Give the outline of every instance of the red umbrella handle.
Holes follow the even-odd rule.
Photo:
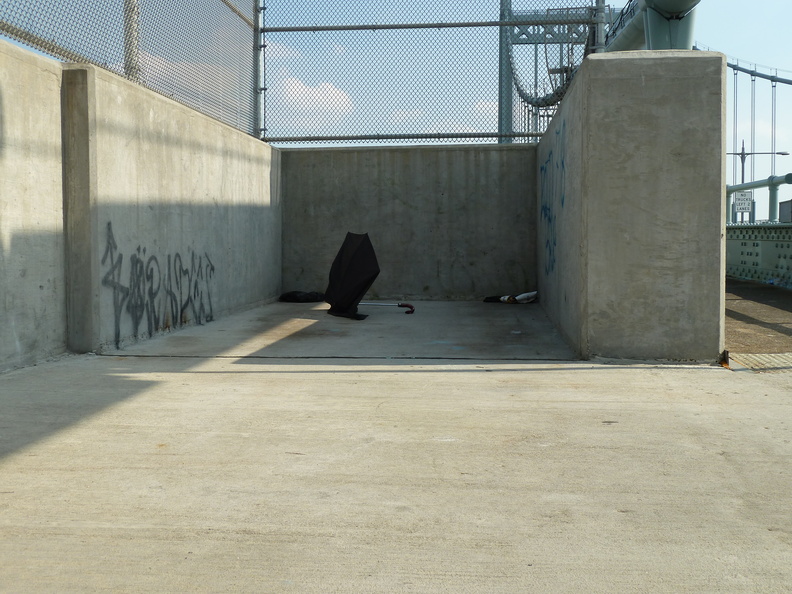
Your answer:
[[[414,306],[408,303],[397,303],[398,307],[404,308],[408,308],[408,311],[405,312],[405,314],[413,314],[415,310]]]

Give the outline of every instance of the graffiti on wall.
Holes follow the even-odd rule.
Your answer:
[[[555,271],[556,265],[557,230],[557,219],[559,211],[564,208],[566,196],[566,119],[554,131],[550,139],[550,147],[545,160],[540,167],[540,200],[541,208],[540,212],[541,222],[544,239],[544,269],[545,275],[549,275]]]
[[[120,251],[114,237],[112,223],[108,222],[105,248],[101,263],[106,269],[101,282],[102,286],[112,291],[112,298],[114,317],[114,336],[116,348],[120,346],[122,321],[126,319],[130,320],[133,337],[138,338],[142,331],[151,336],[159,331],[192,323],[202,324],[214,320],[211,290],[211,281],[215,273],[215,268],[208,254],[201,255],[191,250],[185,258],[179,252],[165,255],[161,263],[157,255],[149,253],[146,247],[139,246],[129,255],[125,266],[125,254]]]

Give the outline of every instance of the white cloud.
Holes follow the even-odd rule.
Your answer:
[[[275,99],[282,104],[284,108],[277,110],[282,114],[290,116],[291,123],[302,130],[314,132],[337,125],[343,118],[353,110],[354,105],[350,95],[326,81],[315,86],[311,86],[294,77],[282,79],[272,90]]]
[[[266,48],[265,55],[266,60],[293,58],[302,58],[302,53],[289,46],[272,41],[269,39],[265,39]]]
[[[421,118],[424,113],[422,109],[415,109],[411,110],[394,110],[391,114],[390,119],[392,123],[397,125],[412,122]]]
[[[439,133],[446,134],[460,133],[464,134],[471,133],[477,133],[479,130],[460,122],[449,120],[441,120],[436,122],[423,131],[424,134],[435,134]]]
[[[477,114],[485,116],[497,118],[498,112],[498,103],[495,101],[478,101],[474,106],[474,110]]]

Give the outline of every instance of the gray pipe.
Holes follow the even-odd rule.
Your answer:
[[[727,193],[727,205],[731,200],[731,196],[734,192],[769,187],[769,220],[773,222],[778,222],[779,218],[779,210],[778,187],[783,184],[792,184],[792,172],[782,176],[771,176],[764,180],[759,180],[726,187]]]
[[[596,5],[596,15],[595,19],[596,23],[594,53],[600,53],[605,51],[606,10],[605,0],[597,0]]]
[[[646,6],[656,11],[666,18],[682,18],[700,3],[700,0],[643,0]]]
[[[618,30],[614,31],[606,49],[609,52],[647,49],[651,50],[666,49],[692,49],[693,45],[694,9],[701,0],[632,0],[623,10],[617,24]]]
[[[781,176],[771,176],[766,179],[743,183],[737,185],[727,186],[727,194],[731,194],[737,191],[741,191],[746,190],[777,186],[784,184],[792,184],[792,173]]]

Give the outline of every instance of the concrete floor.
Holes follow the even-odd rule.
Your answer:
[[[730,365],[736,369],[741,367],[759,371],[792,370],[792,290],[755,282],[726,278],[726,306],[725,313],[726,347],[730,354]]]
[[[758,354],[781,353],[792,352],[792,290],[755,282],[728,278],[726,285],[726,338],[727,348],[732,352]]]
[[[0,591],[39,592],[789,592],[792,572],[792,372],[734,371],[713,365],[688,366],[574,361],[558,337],[540,330],[545,322],[538,305],[416,303],[416,315],[406,316],[398,308],[379,308],[361,323],[332,317],[309,305],[275,304],[99,356],[73,356],[0,376]]]
[[[359,306],[359,313],[370,315],[364,320],[359,321],[327,315],[328,304],[276,303],[262,309],[247,311],[215,325],[215,331],[207,333],[200,327],[187,328],[154,341],[146,341],[123,348],[125,354],[208,356],[219,355],[251,359],[268,358],[353,358],[535,360],[576,360],[576,355],[564,342],[538,304],[517,304],[425,301],[412,303],[416,306],[415,314],[406,314],[406,309],[390,306]]]

